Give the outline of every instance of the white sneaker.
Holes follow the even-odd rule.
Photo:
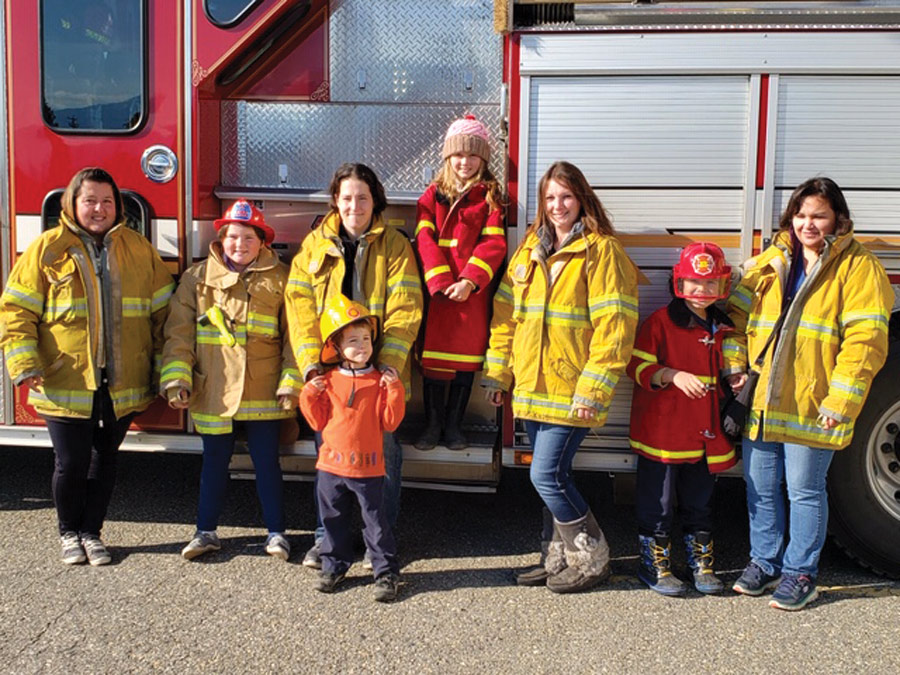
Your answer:
[[[204,532],[197,530],[190,542],[182,549],[181,554],[185,559],[191,560],[207,552],[221,550],[221,545],[218,537],[215,532]]]
[[[270,533],[266,541],[265,548],[267,554],[285,561],[288,560],[290,553],[290,545],[288,541],[282,533]]]

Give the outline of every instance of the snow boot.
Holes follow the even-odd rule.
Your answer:
[[[541,540],[541,555],[539,565],[516,576],[516,584],[524,586],[538,586],[545,585],[550,574],[558,574],[565,566],[565,560],[562,542],[557,529],[555,528],[552,516],[548,509],[543,507],[543,524]]]
[[[429,450],[434,448],[440,440],[444,402],[444,396],[445,382],[425,377],[423,381],[423,394],[426,423],[423,432],[413,445],[419,450]]]
[[[588,511],[585,516],[569,523],[561,523],[555,520],[555,526],[561,537],[564,550],[565,569],[550,575],[547,581],[548,588],[555,593],[572,593],[589,589],[606,580],[610,575],[609,548],[604,535],[592,512]]]
[[[651,589],[666,596],[680,596],[686,592],[686,585],[672,573],[670,559],[670,540],[668,535],[647,536],[639,535],[640,549],[640,563],[637,577]]]
[[[694,588],[704,594],[716,594],[723,591],[724,585],[714,572],[713,540],[711,532],[705,531],[699,531],[693,534],[688,534],[684,536],[688,564],[693,574]]]
[[[459,450],[468,447],[467,440],[461,431],[461,423],[464,416],[471,391],[471,384],[458,384],[454,381],[450,385],[445,417],[443,440],[444,445],[451,450]]]

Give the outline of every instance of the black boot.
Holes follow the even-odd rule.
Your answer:
[[[562,541],[554,525],[552,514],[547,508],[543,506],[543,523],[541,539],[541,555],[538,565],[517,575],[516,580],[517,585],[528,586],[538,586],[545,585],[547,579],[551,573],[558,573],[566,566],[563,552]]]
[[[424,450],[434,449],[440,439],[444,404],[444,396],[445,382],[424,377],[423,384],[423,393],[426,422],[423,432],[414,444],[417,449]]]
[[[452,382],[450,386],[446,411],[443,439],[445,446],[453,451],[468,447],[468,443],[460,428],[461,423],[464,415],[471,391],[471,384],[459,384]]]

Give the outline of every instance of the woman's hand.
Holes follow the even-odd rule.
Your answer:
[[[43,387],[43,379],[41,375],[36,375],[24,379],[20,384],[24,385],[30,389],[37,392],[39,387]]]
[[[297,397],[286,394],[282,394],[277,397],[278,403],[280,407],[284,410],[292,410],[296,408],[298,404],[298,400]]]
[[[169,406],[174,409],[185,409],[189,407],[190,393],[185,387],[177,387],[175,392],[168,392],[167,397]]]
[[[390,384],[398,381],[399,379],[397,372],[393,367],[387,367],[382,374],[380,382],[381,386],[386,387]]]
[[[573,405],[571,416],[581,420],[591,420],[596,414],[596,410],[592,407],[577,403]]]
[[[737,394],[741,391],[747,380],[747,373],[741,373],[729,375],[726,379],[733,393]]]
[[[820,414],[816,421],[816,425],[820,428],[824,430],[831,430],[835,428],[839,423],[839,421],[835,419],[824,414]]]
[[[706,395],[707,391],[706,385],[695,375],[686,371],[677,371],[672,379],[672,383],[687,396],[691,399],[697,399]]]
[[[485,391],[485,399],[492,405],[496,407],[500,407],[503,402],[503,392],[498,389],[494,389],[486,388]]]
[[[451,300],[457,302],[463,302],[467,300],[474,287],[470,281],[466,279],[462,279],[447,287],[444,291],[445,295]]]

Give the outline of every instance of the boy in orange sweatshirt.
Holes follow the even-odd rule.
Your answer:
[[[363,536],[373,564],[376,602],[391,602],[398,596],[399,572],[395,541],[383,507],[384,460],[382,442],[383,432],[396,430],[405,414],[405,390],[395,370],[389,368],[381,374],[371,363],[378,331],[378,320],[360,304],[339,295],[329,300],[319,322],[323,343],[320,359],[323,365],[339,365],[310,380],[301,391],[300,402],[301,411],[313,430],[321,433],[322,439],[317,462],[317,502],[325,532],[321,547],[322,568],[315,587],[318,591],[330,593],[342,582],[353,560],[351,524],[354,496],[359,504],[364,525]]]

